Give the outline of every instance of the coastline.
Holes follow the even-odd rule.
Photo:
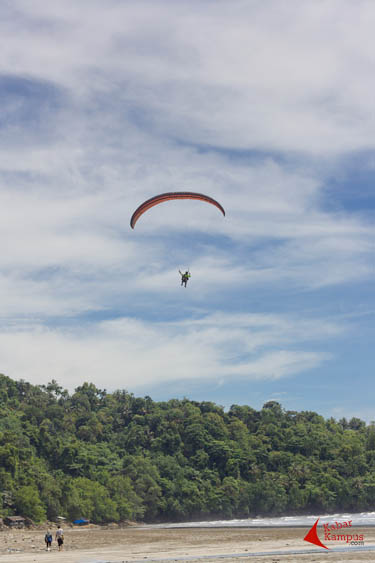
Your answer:
[[[340,562],[375,561],[375,528],[371,527],[356,528],[356,532],[364,534],[365,544],[364,548],[346,545],[341,542],[332,542],[328,551],[303,541],[308,529],[287,527],[277,528],[238,528],[152,529],[140,526],[116,529],[90,528],[66,528],[64,532],[65,538],[64,551],[58,552],[55,540],[51,552],[46,552],[44,544],[44,530],[8,530],[0,532],[0,563],[46,563],[58,561],[62,563],[105,563],[167,561],[184,561],[235,562],[239,563],[244,561],[270,563],[287,561],[294,563],[302,561],[318,563],[329,561]]]

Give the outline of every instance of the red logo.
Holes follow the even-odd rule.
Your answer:
[[[326,549],[330,549],[322,543],[319,538],[317,534],[317,526],[319,521],[319,517],[314,524],[304,538],[304,541],[306,541]]]

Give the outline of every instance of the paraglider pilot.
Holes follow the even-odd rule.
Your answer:
[[[188,272],[190,271],[185,271],[185,273],[182,273],[179,269],[179,272],[181,276],[181,286],[184,285],[186,289],[187,283],[188,281],[191,276],[192,275]]]

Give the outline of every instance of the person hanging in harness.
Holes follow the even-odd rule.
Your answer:
[[[185,273],[182,273],[179,269],[179,272],[181,276],[181,286],[184,285],[186,289],[187,283],[191,275],[189,271],[185,271]]]

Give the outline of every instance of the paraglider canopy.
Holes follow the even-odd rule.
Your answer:
[[[225,217],[225,211],[221,204],[209,196],[203,194],[192,192],[170,192],[166,193],[160,194],[149,199],[144,202],[136,209],[131,218],[130,225],[132,229],[133,229],[140,216],[144,213],[149,209],[154,206],[169,200],[188,199],[192,199],[204,201],[213,205],[217,207],[223,214]]]

